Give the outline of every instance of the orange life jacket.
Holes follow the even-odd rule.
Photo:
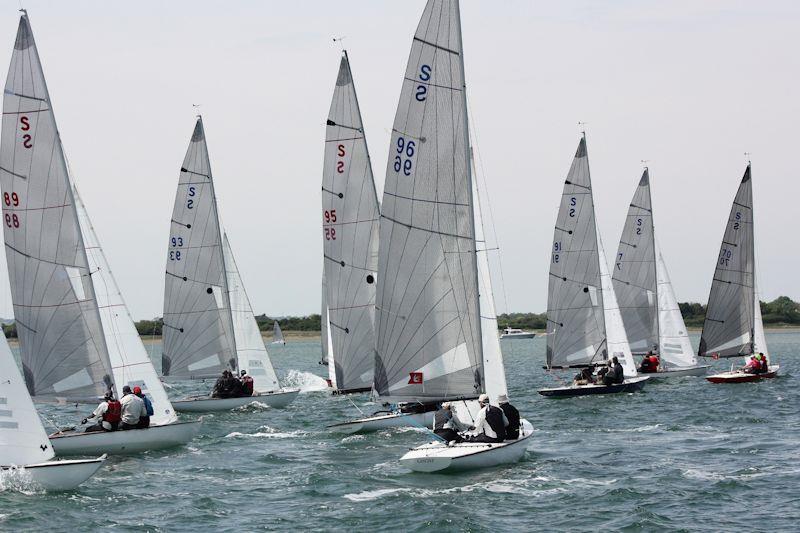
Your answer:
[[[122,407],[120,402],[116,400],[107,401],[108,408],[106,412],[102,415],[102,420],[106,422],[113,423],[117,423],[121,421],[121,415]]]

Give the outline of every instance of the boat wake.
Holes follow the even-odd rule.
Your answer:
[[[279,439],[283,439],[301,437],[307,435],[307,432],[299,430],[288,432],[281,432],[268,426],[262,426],[254,433],[233,432],[226,435],[225,438],[258,438]]]
[[[0,471],[0,492],[10,491],[28,495],[40,494],[44,492],[34,483],[30,474],[23,468],[14,468],[12,469]]]
[[[309,392],[324,391],[329,389],[327,382],[325,379],[315,374],[309,372],[294,370],[290,370],[283,382],[287,388],[299,388],[302,393]]]

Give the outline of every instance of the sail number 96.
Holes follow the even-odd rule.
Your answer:
[[[405,137],[398,137],[396,151],[398,155],[395,156],[393,167],[394,171],[398,173],[402,171],[405,176],[410,176],[413,166],[412,158],[415,154],[416,145],[415,141],[411,140],[406,141]]]

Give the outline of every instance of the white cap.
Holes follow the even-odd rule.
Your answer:
[[[498,403],[508,403],[508,399],[507,395],[503,394],[500,394],[497,399]]]
[[[449,409],[451,407],[451,403],[449,402],[444,402],[440,405],[445,409]]]
[[[489,398],[487,394],[483,393],[485,394],[481,394],[478,399],[479,403],[489,402]]]

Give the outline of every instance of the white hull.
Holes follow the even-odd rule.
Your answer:
[[[48,491],[62,491],[74,489],[95,474],[104,463],[106,456],[104,455],[95,459],[79,460],[49,461],[49,462],[26,465],[21,469],[21,474],[29,476],[34,484]],[[15,467],[2,468],[5,471],[18,469]]]
[[[639,375],[647,376],[653,379],[663,379],[677,377],[700,376],[705,376],[711,365],[701,365],[701,366],[685,368],[675,367],[669,368],[666,370],[653,373],[644,373]]]
[[[510,334],[501,334],[500,339],[530,339],[535,338],[536,334],[534,333],[514,333]]]
[[[299,389],[283,389],[283,390],[271,393],[262,393],[247,397],[227,398],[211,398],[207,396],[197,397],[180,400],[172,401],[173,408],[178,412],[207,412],[226,411],[230,410],[251,404],[255,402],[262,403],[274,408],[281,408],[285,407],[293,401],[299,393]]]
[[[50,435],[50,441],[57,456],[73,455],[120,454],[128,454],[161,449],[183,445],[190,441],[200,429],[201,421],[193,422],[180,422],[159,426],[151,426],[150,428],[108,432],[68,433]]]
[[[395,413],[376,415],[332,425],[327,427],[331,430],[346,433],[367,432],[396,427],[431,427],[433,423],[434,411],[429,412],[414,414]]]
[[[533,429],[530,423],[523,418],[520,437],[516,440],[499,443],[459,443],[449,447],[441,441],[428,443],[413,449],[405,454],[400,460],[403,465],[417,472],[437,472],[445,470],[462,470],[484,468],[517,462],[522,459],[527,449],[528,441],[532,435]]]

